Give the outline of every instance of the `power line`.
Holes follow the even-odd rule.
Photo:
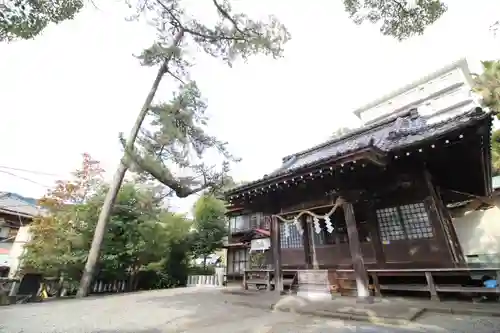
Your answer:
[[[49,176],[58,177],[62,176],[56,174],[39,171],[27,169],[11,167],[7,166],[0,165],[0,168],[9,170],[18,171],[35,174]]]
[[[20,176],[16,174],[12,173],[8,171],[0,170],[0,173],[2,173],[27,181],[40,186],[48,188],[51,188],[51,186],[46,185],[22,176]]]

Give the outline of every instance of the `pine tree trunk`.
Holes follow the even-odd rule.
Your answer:
[[[76,297],[86,297],[94,274],[95,267],[97,263],[103,239],[105,234],[107,223],[111,214],[111,211],[122,183],[128,167],[126,162],[127,156],[127,152],[133,148],[141,126],[147,114],[162,79],[168,68],[168,64],[171,58],[169,57],[164,62],[158,71],[157,75],[149,93],[130,133],[126,141],[125,152],[116,171],[111,184],[104,201],[94,233],[93,239],[78,291]],[[176,35],[173,42],[173,46],[178,46],[182,40],[185,32],[181,30]]]

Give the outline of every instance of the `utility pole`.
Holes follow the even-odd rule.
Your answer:
[[[142,124],[148,112],[157,90],[164,74],[168,72],[168,65],[173,55],[169,55],[165,60],[159,69],[150,91],[146,99],[130,133],[126,141],[124,154],[116,171],[109,189],[106,195],[98,220],[95,230],[91,246],[76,297],[86,297],[94,276],[95,268],[97,264],[108,221],[114,204],[126,173],[128,169],[127,156],[127,152],[133,150],[135,142]],[[179,45],[184,35],[182,28],[176,35],[173,42],[173,48]]]

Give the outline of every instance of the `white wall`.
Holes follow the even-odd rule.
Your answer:
[[[477,259],[483,263],[500,263],[500,197],[495,198],[495,207],[482,211],[474,211],[468,212],[463,216],[454,218],[453,223],[465,256],[478,255]]]
[[[448,118],[469,110],[478,105],[475,96],[471,93],[471,78],[465,63],[448,70],[448,71],[421,83],[415,84],[398,94],[383,101],[377,105],[365,109],[360,112],[359,116],[363,123],[368,123],[377,119],[398,113],[411,108],[416,107],[421,115],[429,117],[428,123],[432,123],[444,120]],[[465,69],[461,67],[465,65]]]
[[[10,251],[10,268],[9,277],[11,278],[15,277],[18,271],[20,264],[20,258],[24,251],[24,247],[27,242],[29,242],[31,235],[29,231],[29,225],[20,227],[15,240]]]

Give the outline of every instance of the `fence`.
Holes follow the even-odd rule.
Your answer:
[[[106,293],[119,292],[123,292],[127,291],[127,285],[128,281],[124,280],[116,280],[111,282],[103,281],[95,281],[91,287],[89,291],[89,293],[95,294],[96,293]]]
[[[192,275],[188,276],[187,282],[187,286],[207,286],[212,287],[223,286],[224,282],[224,276],[225,268],[221,267],[215,267],[215,274],[211,275]]]
[[[215,287],[219,286],[219,279],[217,275],[189,275],[187,281],[187,286],[208,286]]]

